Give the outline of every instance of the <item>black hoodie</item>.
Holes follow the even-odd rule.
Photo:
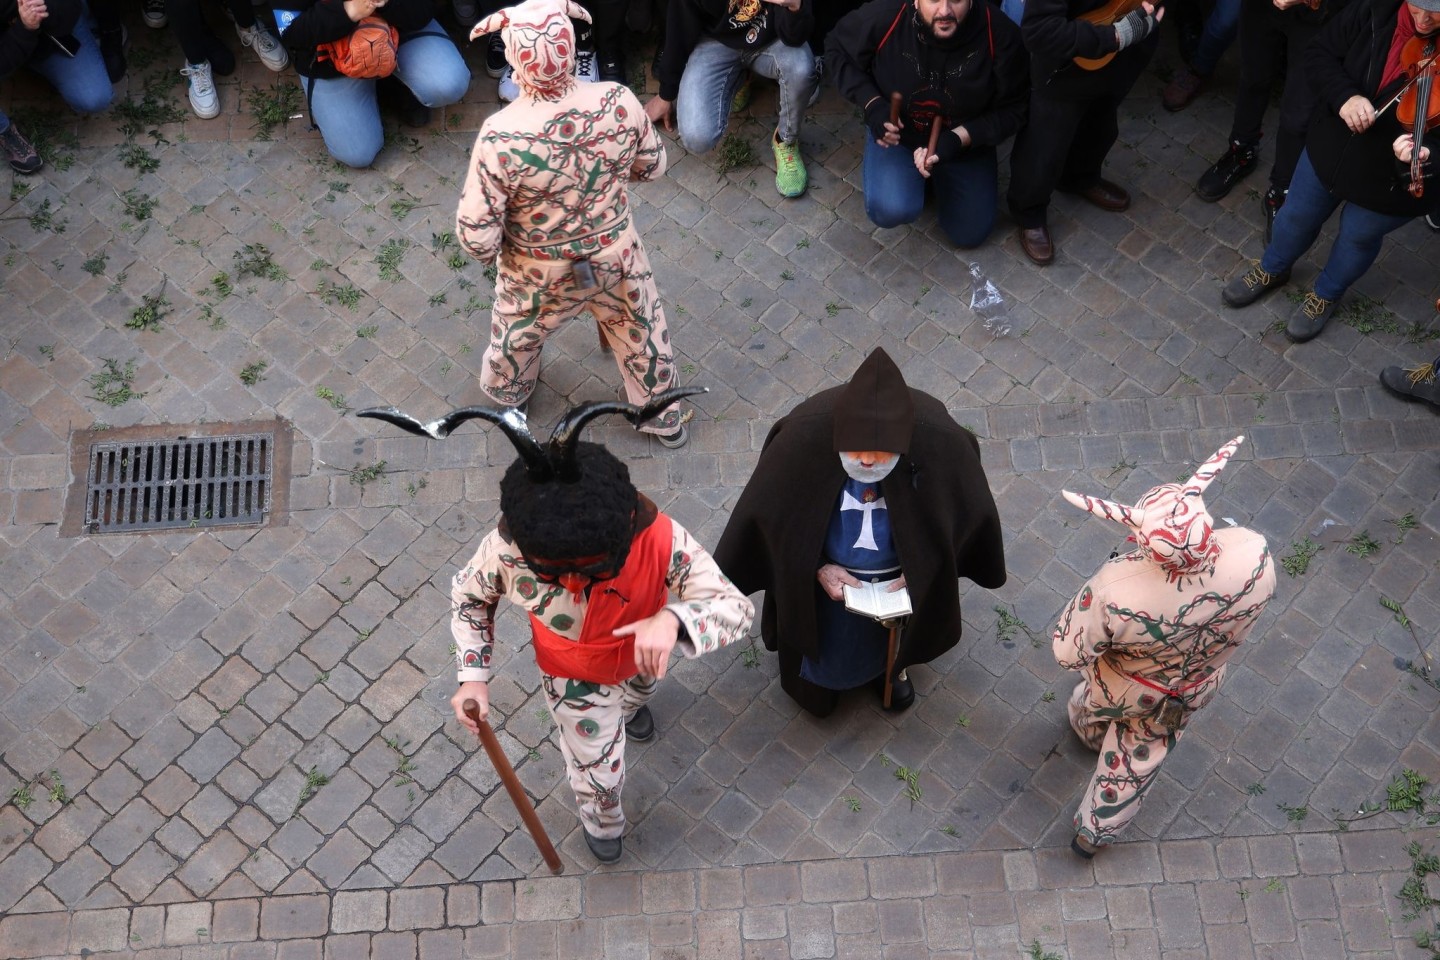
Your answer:
[[[740,0],[732,12],[730,0],[670,0],[664,49],[659,68],[659,97],[671,102],[677,98],[680,84],[690,54],[702,39],[714,39],[735,50],[758,51],[778,39],[788,45],[798,47],[808,42],[814,24],[813,0],[801,0],[799,9],[793,13],[784,7],[761,0]]]

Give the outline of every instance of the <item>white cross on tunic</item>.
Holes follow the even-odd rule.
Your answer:
[[[878,509],[885,509],[885,501],[882,496],[871,502],[863,502],[852,495],[849,491],[845,490],[842,494],[841,510],[858,510],[863,512],[861,530],[853,546],[860,549],[878,550],[879,548],[874,538],[872,516],[874,511]]]

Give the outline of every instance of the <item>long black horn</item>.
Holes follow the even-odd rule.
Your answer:
[[[577,447],[582,430],[591,421],[600,416],[615,413],[622,415],[637,429],[640,425],[664,412],[670,405],[684,398],[708,392],[706,387],[686,387],[668,390],[654,396],[642,406],[612,401],[584,403],[569,410],[553,430],[548,445],[548,451],[558,477],[562,482],[574,482],[580,475],[577,459]]]
[[[377,419],[394,424],[412,433],[437,439],[445,439],[458,425],[473,419],[482,419],[496,424],[511,442],[526,465],[527,473],[534,479],[541,482],[553,478],[554,470],[545,450],[529,430],[525,415],[515,408],[500,409],[476,406],[456,409],[436,420],[422,425],[419,421],[395,408],[373,408],[357,412],[357,416]]]

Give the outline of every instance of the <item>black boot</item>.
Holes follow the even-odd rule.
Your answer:
[[[623,851],[622,837],[607,839],[597,838],[582,829],[584,833],[587,846],[600,863],[612,863],[619,860]]]
[[[1229,150],[1199,178],[1195,190],[1200,199],[1209,202],[1217,202],[1228,194],[1235,184],[1254,171],[1258,165],[1257,145],[1231,141]]]

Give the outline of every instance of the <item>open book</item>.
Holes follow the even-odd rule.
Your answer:
[[[888,592],[891,586],[897,582],[897,578],[891,580],[863,583],[858,586],[843,585],[844,602],[847,610],[880,621],[908,615],[913,612],[908,591],[904,587],[894,592]]]

